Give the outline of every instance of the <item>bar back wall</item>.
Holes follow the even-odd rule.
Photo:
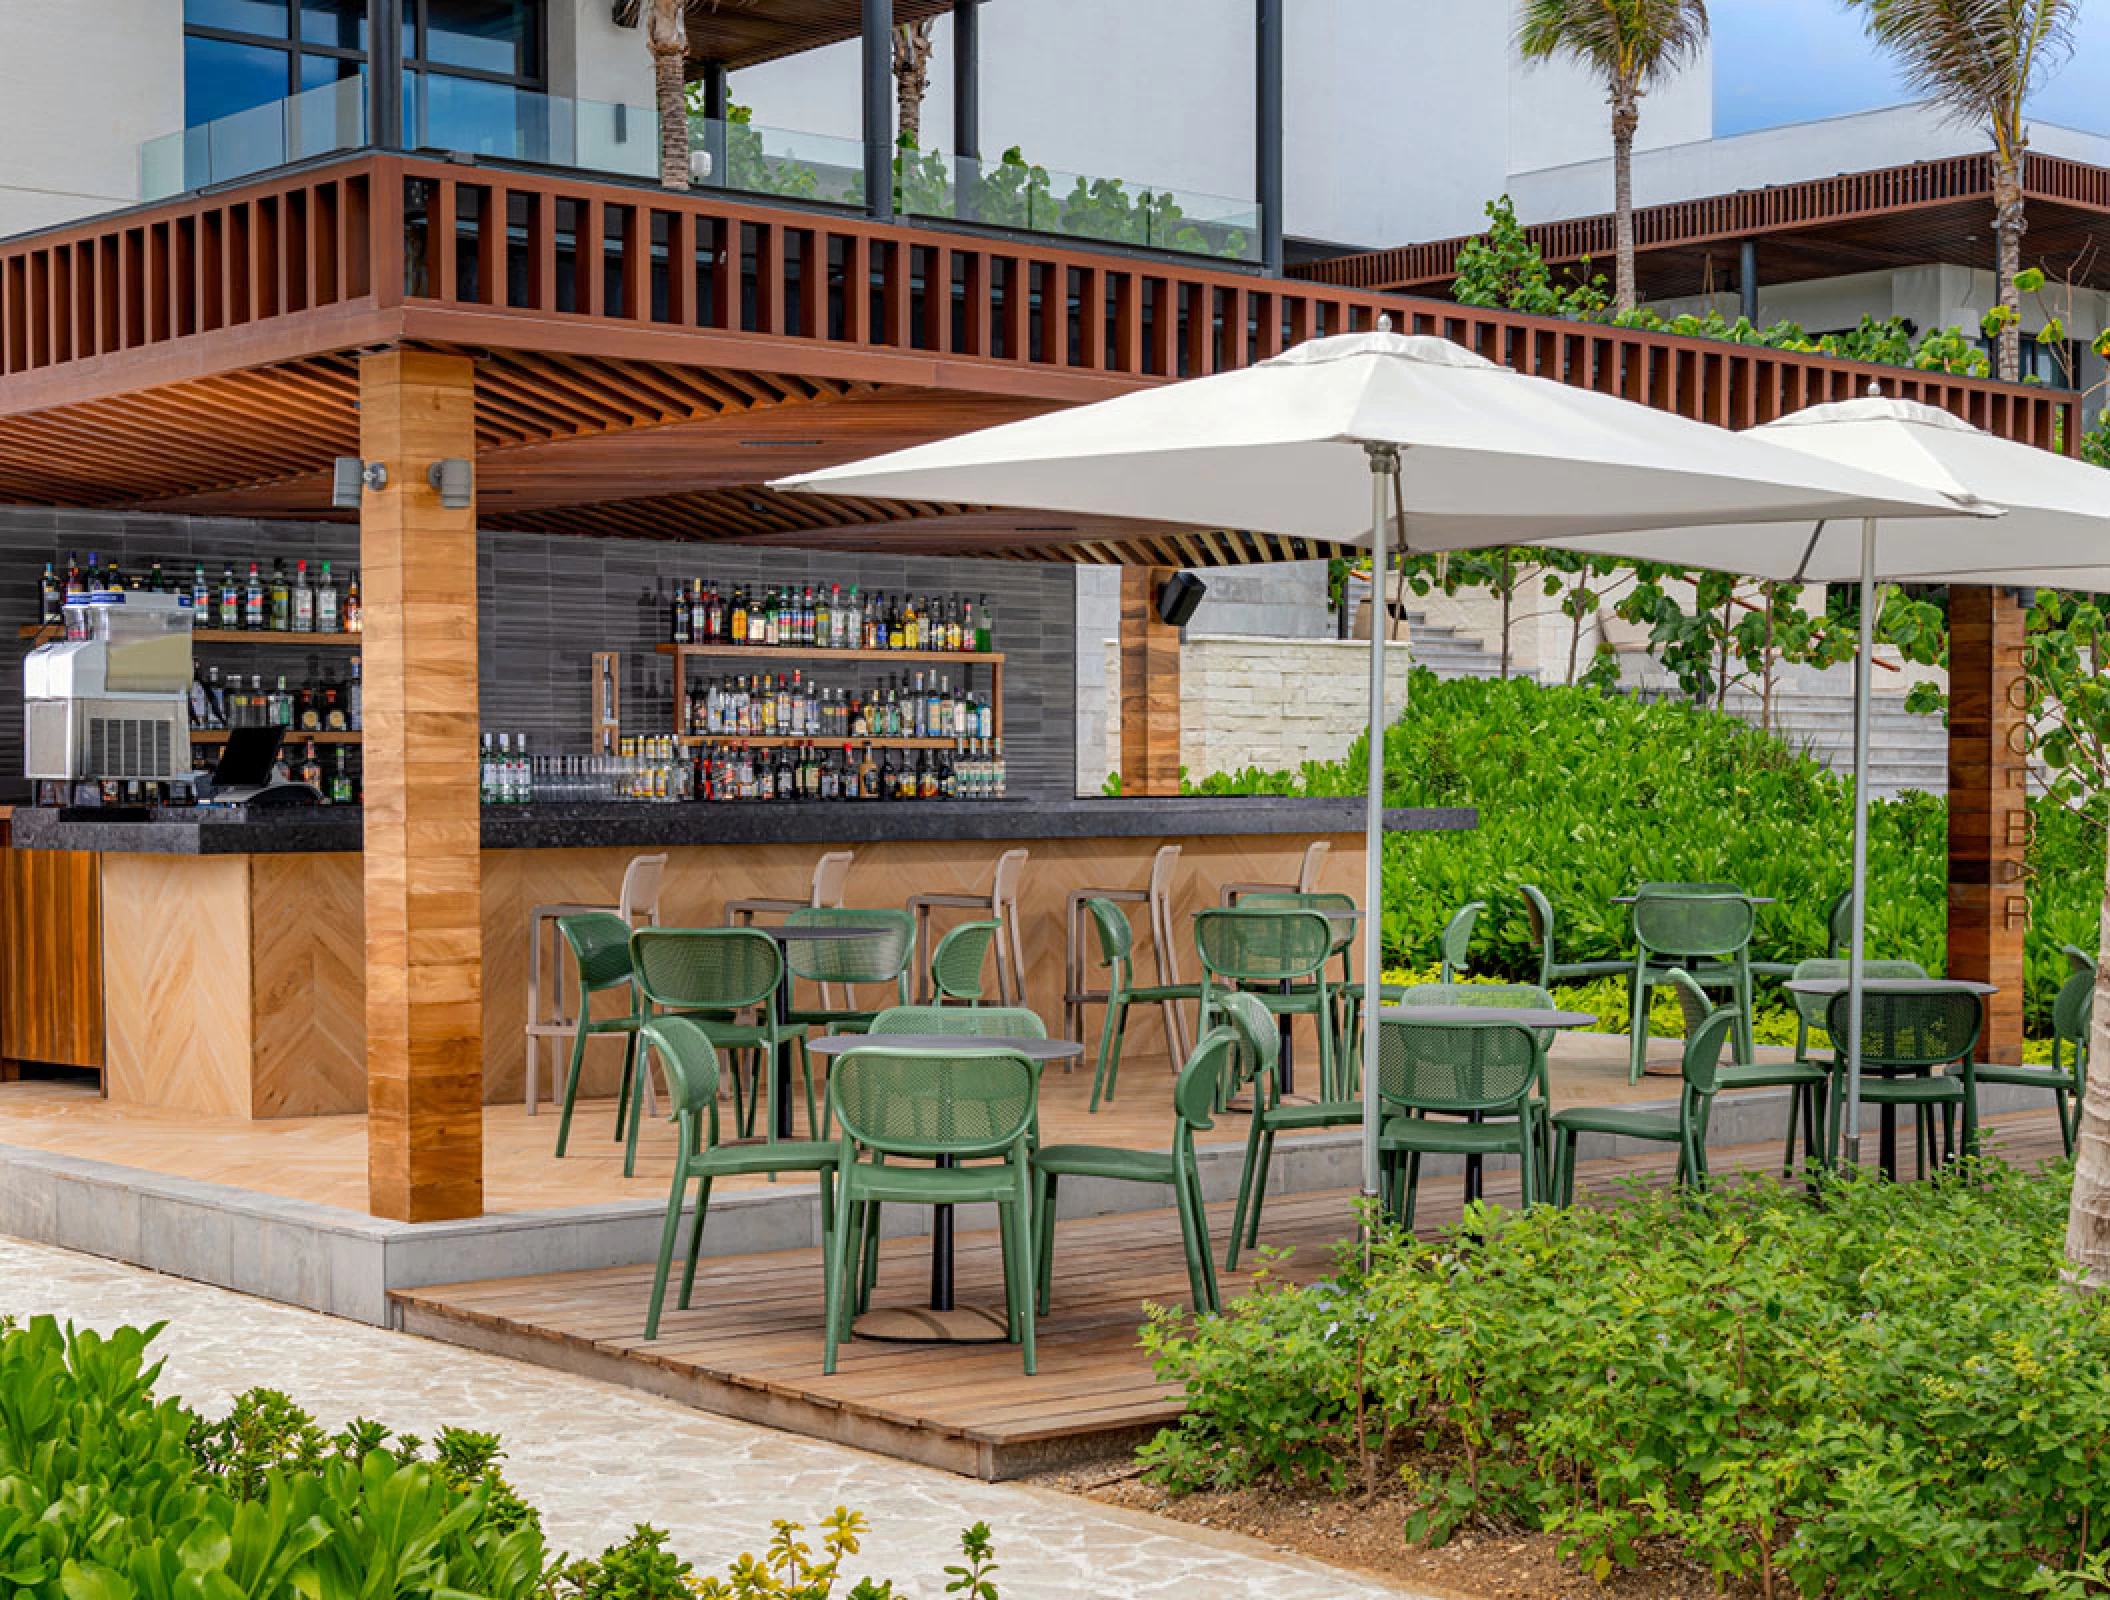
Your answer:
[[[1064,566],[488,532],[480,538],[479,599],[482,721],[492,731],[528,734],[535,753],[584,753],[590,746],[592,657],[597,650],[621,652],[624,732],[651,735],[673,730],[672,662],[654,649],[666,637],[673,587],[692,578],[748,587],[857,584],[863,594],[985,597],[996,606],[996,648],[1005,653],[1004,713],[1009,792],[1014,798],[1069,797],[1076,783],[1074,574]],[[19,629],[38,620],[40,576],[46,562],[97,554],[131,574],[160,562],[172,580],[186,581],[200,563],[215,584],[229,562],[243,579],[251,562],[330,563],[340,586],[357,567],[357,529],[342,525],[130,514],[60,508],[0,507],[0,629],[24,651]],[[297,644],[201,643],[199,664],[244,674],[320,676],[344,671],[343,650],[302,652]],[[0,799],[23,800],[21,678],[15,669],[0,687]],[[823,686],[851,685],[849,665],[822,664]],[[884,682],[889,666],[856,667],[858,685]]]

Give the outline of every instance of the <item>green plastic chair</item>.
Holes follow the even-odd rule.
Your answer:
[[[939,1002],[958,1000],[970,1005],[979,1005],[986,993],[982,979],[990,947],[1002,930],[1002,924],[994,919],[963,923],[947,931],[932,954],[930,972],[931,992]]]
[[[1735,1040],[1736,1061],[1749,1065],[1753,1056],[1750,1018],[1752,987],[1747,955],[1755,920],[1755,907],[1742,892],[1707,886],[1643,885],[1631,909],[1636,949],[1630,977],[1630,1082],[1638,1083],[1646,1065],[1651,990],[1674,970],[1683,970],[1704,988],[1727,987],[1732,991],[1739,1019]]]
[[[1014,1052],[971,1045],[948,1051],[908,1050],[873,1041],[838,1058],[828,1084],[840,1133],[837,1168],[837,1225],[828,1246],[824,1373],[836,1371],[838,1345],[862,1296],[862,1274],[853,1282],[866,1228],[876,1233],[876,1207],[882,1203],[932,1206],[991,1203],[999,1208],[1010,1337],[1022,1346],[1024,1371],[1035,1372],[1033,1253],[1029,1138],[1035,1115],[1039,1071],[1033,1062]],[[963,1164],[931,1167],[919,1164],[942,1158]]]
[[[556,924],[573,958],[578,984],[578,1014],[555,1146],[555,1157],[564,1157],[582,1073],[585,1044],[595,1034],[625,1035],[624,1067],[618,1097],[614,1138],[622,1140],[636,1057],[640,1013],[634,984],[630,948],[631,926],[619,915],[608,912],[582,912],[560,917]],[[592,994],[618,988],[631,991],[631,1008],[620,1016],[597,1020],[590,1017]]]
[[[1976,1081],[2049,1089],[2053,1094],[2065,1154],[2072,1156],[2079,1127],[2081,1103],[2085,1094],[2086,1054],[2096,977],[2094,962],[2088,959],[2084,969],[2071,973],[2055,998],[2053,1010],[2053,1058],[2050,1066],[1985,1064],[1975,1067]]]
[[[1378,1092],[1383,1110],[1378,1145],[1384,1175],[1388,1210],[1401,1228],[1413,1228],[1421,1156],[1451,1153],[1469,1158],[1512,1153],[1518,1157],[1523,1205],[1535,1204],[1539,1185],[1538,1119],[1530,1103],[1540,1084],[1543,1054],[1536,1031],[1523,1025],[1419,1021],[1380,1015]]]
[[[914,919],[908,911],[896,908],[823,908],[797,908],[783,918],[786,927],[850,927],[876,930],[867,938],[814,941],[786,941],[782,946],[789,981],[804,980],[824,986],[843,984],[849,1006],[799,1005],[794,994],[787,1011],[788,1021],[823,1028],[828,1035],[867,1032],[872,1018],[887,1007],[856,1006],[856,986],[893,985],[892,1005],[906,1004],[910,998],[909,969],[914,943]],[[807,1039],[802,1034],[798,1044],[802,1072],[812,1077]],[[826,1099],[822,1095],[820,1138],[828,1138]]]
[[[1853,896],[1850,888],[1834,897],[1827,911],[1827,950],[1825,959],[1842,960],[1848,955],[1851,943],[1851,915]],[[1748,964],[1753,977],[1784,980],[1801,976],[1801,962],[1765,961],[1754,960]],[[1796,1053],[1799,1059],[1807,1054],[1808,1038],[1811,1031],[1822,1027],[1822,1005],[1820,1001],[1813,1015],[1798,1005],[1798,1032]]]
[[[2096,971],[2097,963],[2094,956],[2077,945],[2070,943],[2066,943],[2061,946],[2062,952],[2068,960],[2070,972],[2074,974],[2087,973],[2092,975]]]
[[[719,1058],[706,1026],[692,1018],[669,1016],[647,1021],[639,1030],[640,1042],[658,1059],[668,1088],[671,1120],[677,1124],[677,1154],[643,1338],[656,1340],[687,1186],[693,1180],[698,1187],[678,1300],[678,1309],[689,1309],[712,1185],[716,1179],[757,1173],[812,1172],[819,1180],[824,1241],[834,1232],[833,1183],[840,1152],[833,1142],[792,1141],[722,1146],[718,1110]]]
[[[1527,923],[1539,956],[1539,987],[1548,988],[1556,982],[1576,981],[1585,982],[1606,977],[1616,977],[1631,974],[1632,962],[1621,959],[1598,959],[1579,961],[1562,961],[1557,958],[1555,913],[1547,896],[1536,885],[1526,884],[1519,887],[1526,904]]]
[[[1084,901],[1097,938],[1100,964],[1110,969],[1100,1052],[1088,1109],[1096,1113],[1103,1095],[1110,1102],[1114,1094],[1130,1006],[1202,999],[1203,986],[1200,982],[1163,985],[1136,985],[1133,980],[1133,930],[1126,915],[1111,901],[1095,897]]]
[[[757,1082],[737,1112],[743,1137],[752,1137],[758,1107],[762,1113],[765,1140],[777,1139],[775,1051],[804,1039],[807,1024],[777,1022],[772,1004],[785,970],[782,950],[768,935],[752,928],[677,929],[643,928],[632,934],[631,948],[638,989],[648,1009],[695,1014],[720,1051],[750,1053]],[[633,1172],[643,1075],[639,1073],[633,1086],[633,1112],[625,1163],[625,1176]],[[810,1131],[820,1127],[811,1071],[800,1053]],[[754,1011],[754,1021],[736,1021],[738,1013]]]
[[[1333,930],[1326,916],[1311,910],[1248,910],[1241,908],[1203,910],[1196,919],[1196,941],[1202,967],[1200,1022],[1204,1034],[1216,1025],[1212,1009],[1217,995],[1240,988],[1252,992],[1275,1017],[1309,1015],[1318,1020],[1322,1098],[1339,1098],[1335,1061],[1333,985],[1326,970],[1332,954]],[[1227,1073],[1221,1090],[1226,1100],[1238,1087]]]
[[[1810,1060],[1801,1048],[1793,1061],[1772,1063],[1742,1062],[1715,1067],[1715,1090],[1782,1088],[1789,1089],[1789,1114],[1783,1152],[1782,1176],[1793,1174],[1798,1128],[1803,1132],[1805,1163],[1814,1167],[1826,1163],[1823,1129],[1831,1075],[1827,1067]],[[1684,1021],[1688,1040],[1710,1019],[1716,1008],[1701,986],[1687,972],[1675,986]],[[1830,961],[1807,961],[1790,970],[1794,978],[1829,977]],[[1799,1018],[1806,1019],[1824,1004],[1821,997],[1794,994]],[[1801,1031],[1806,1034],[1809,1023],[1805,1020]]]
[[[1462,907],[1447,923],[1440,936],[1440,981],[1450,983],[1469,970],[1468,954],[1470,941],[1479,915],[1486,910],[1485,902],[1475,900]]]
[[[1248,1127],[1247,1147],[1226,1258],[1226,1270],[1236,1270],[1240,1249],[1256,1246],[1276,1133],[1360,1125],[1363,1119],[1360,1101],[1348,1099],[1301,1104],[1284,1102],[1280,1096],[1278,1066],[1279,1036],[1273,1016],[1254,994],[1236,992],[1217,997],[1217,1014],[1236,1032],[1248,1079],[1253,1083],[1253,1107]]]
[[[1707,1182],[1706,1131],[1715,1094],[1722,1088],[1720,1058],[1737,1022],[1734,1006],[1715,1007],[1695,980],[1680,968],[1668,974],[1682,1001],[1701,1019],[1688,1029],[1682,1056],[1682,1088],[1677,1113],[1615,1107],[1574,1108],[1554,1113],[1552,1120],[1555,1160],[1554,1195],[1561,1206],[1572,1205],[1578,1140],[1585,1133],[1677,1144],[1679,1153],[1675,1182],[1695,1190],[1704,1190]]]
[[[1033,1209],[1038,1241],[1038,1308],[1044,1316],[1050,1309],[1058,1182],[1061,1177],[1086,1177],[1168,1186],[1173,1190],[1181,1227],[1192,1304],[1198,1314],[1222,1310],[1212,1259],[1206,1211],[1195,1158],[1194,1134],[1212,1128],[1219,1080],[1240,1040],[1237,1031],[1221,1026],[1203,1037],[1182,1067],[1174,1087],[1175,1127],[1170,1152],[1078,1144],[1042,1147],[1031,1159],[1035,1182]]]
[[[1860,1098],[1863,1103],[1941,1112],[1942,1161],[1955,1158],[1955,1115],[1961,1111],[1964,1151],[1976,1155],[1978,1147],[1975,1050],[1983,1025],[1983,1005],[1978,995],[1959,991],[1901,994],[1875,990],[1862,993]],[[1835,1154],[1842,1126],[1847,1052],[1841,1041],[1848,1037],[1850,995],[1842,990],[1828,1001],[1826,1028],[1834,1043],[1835,1102],[1826,1145]]]
[[[1039,1039],[1047,1038],[1045,1024],[1037,1013],[1023,1007],[950,1007],[928,1004],[914,1004],[890,1008],[878,1014],[867,1031],[872,1035],[942,1035],[965,1038],[980,1037],[1027,1037]]]
[[[1556,1003],[1549,991],[1540,986],[1525,984],[1470,984],[1441,982],[1404,986],[1391,1003],[1403,1008],[1477,1006],[1516,1009],[1555,1009]],[[1551,1185],[1550,1146],[1545,1138],[1550,1107],[1550,1080],[1547,1056],[1557,1032],[1550,1029],[1533,1029],[1539,1055],[1536,1090],[1527,1103],[1537,1122],[1534,1144],[1541,1161],[1539,1176],[1542,1188]]]
[[[1798,1018],[1797,1063],[1805,1063],[1827,1074],[1825,1095],[1828,1100],[1834,1066],[1830,1060],[1818,1061],[1810,1055],[1809,1038],[1825,1030],[1832,996],[1825,994],[1800,994],[1788,992]],[[1892,979],[1924,979],[1929,976],[1922,966],[1909,960],[1863,960],[1864,975],[1867,980]],[[1792,976],[1805,980],[1845,979],[1849,973],[1850,961],[1840,956],[1797,962]],[[1918,1108],[1915,1121],[1920,1165],[1924,1171],[1926,1149],[1933,1142],[1936,1111],[1932,1106]],[[1829,1163],[1830,1149],[1827,1137],[1823,1159]],[[1828,1119],[1818,1127],[1828,1128]]]

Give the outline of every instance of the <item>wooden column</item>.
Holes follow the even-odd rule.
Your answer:
[[[1168,796],[1179,794],[1181,729],[1180,630],[1158,620],[1155,602],[1159,585],[1173,576],[1173,569],[1130,567],[1122,571],[1120,640],[1122,792],[1129,795]]]
[[[2025,867],[2029,830],[2025,788],[2030,737],[2023,680],[2024,612],[2007,590],[1957,586],[1950,589],[1950,682],[1947,967],[1950,976],[1996,984],[2000,992],[1988,1000],[1980,1060],[2019,1064],[2023,1039],[2024,940],[2029,912]]]
[[[475,456],[473,362],[457,356],[397,350],[361,359],[361,448],[366,459],[386,466],[387,487],[365,493],[361,519],[365,765],[364,891],[370,1208],[378,1216],[413,1222],[475,1216],[482,1210],[482,1069],[476,536],[474,509],[446,510],[426,478],[433,462]]]

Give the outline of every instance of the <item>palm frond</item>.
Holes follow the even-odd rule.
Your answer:
[[[2079,0],[1846,0],[1862,16],[1867,33],[1894,61],[1912,93],[1931,99],[1958,118],[1983,124],[2001,144],[2019,137],[2024,102],[2062,67],[2073,51]]]
[[[1517,49],[1527,59],[1565,58],[1590,68],[1611,87],[1638,92],[1689,64],[1700,54],[1710,34],[1706,0],[1523,0],[1516,35]]]

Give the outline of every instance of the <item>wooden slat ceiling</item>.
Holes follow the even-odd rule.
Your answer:
[[[861,32],[861,0],[689,0],[687,23],[690,57],[697,62],[718,61],[735,70],[858,37]],[[950,11],[952,0],[893,0],[892,10],[896,23],[920,20]]]

